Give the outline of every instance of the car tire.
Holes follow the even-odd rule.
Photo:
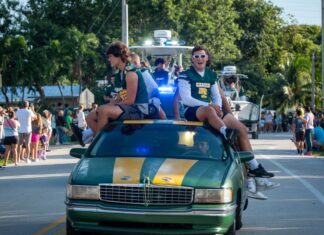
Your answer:
[[[235,216],[235,230],[239,230],[241,229],[243,225],[242,220],[242,210],[239,196],[238,199]]]
[[[81,235],[81,232],[77,231],[72,227],[71,223],[67,218],[66,220],[66,235]]]
[[[245,204],[243,210],[246,210],[248,206],[249,202],[248,197],[245,202]]]
[[[252,139],[258,139],[258,132],[252,132]]]

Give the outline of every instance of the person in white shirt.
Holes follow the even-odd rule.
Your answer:
[[[314,132],[314,116],[309,106],[305,107],[305,113],[306,111],[304,118],[306,121],[306,130],[305,134],[306,146],[306,151],[305,155],[307,156],[311,156],[312,154],[312,136]]]
[[[83,131],[84,130],[86,129],[87,125],[84,112],[83,109],[84,111],[84,105],[81,104],[78,108],[77,113],[76,111],[77,120],[77,124],[79,129]]]
[[[29,102],[27,101],[23,101],[23,105],[21,109],[17,110],[16,115],[17,119],[20,124],[20,126],[18,129],[19,140],[18,143],[18,159],[23,160],[23,145],[25,145],[26,149],[26,153],[27,157],[26,162],[30,162],[29,158],[30,152],[31,135],[32,127],[31,122],[35,119],[35,115],[33,111],[29,108]]]

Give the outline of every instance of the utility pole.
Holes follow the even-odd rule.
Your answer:
[[[311,100],[312,104],[311,108],[314,114],[315,112],[315,54],[313,51],[312,56],[312,95]]]
[[[126,0],[122,0],[122,42],[128,46],[128,7],[127,2]]]
[[[322,9],[322,15],[321,13],[322,21],[322,34],[321,36],[322,40],[321,38],[322,50],[322,99],[321,97],[322,103],[322,111],[324,111],[324,29],[323,31],[324,25],[324,0],[321,1]]]

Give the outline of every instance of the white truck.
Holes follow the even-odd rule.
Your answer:
[[[246,75],[242,74],[238,74],[237,71],[236,66],[225,66],[221,74],[219,74],[220,80],[219,78],[219,83],[224,92],[225,95],[231,107],[233,113],[239,121],[240,120],[249,129],[249,133],[251,133],[253,139],[258,139],[258,128],[260,117],[262,101],[263,97],[261,97],[260,105],[254,104],[256,103],[249,102],[247,98],[244,94],[242,85],[242,81],[249,79]]]

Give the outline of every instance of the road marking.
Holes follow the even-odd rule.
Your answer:
[[[70,173],[58,173],[56,174],[39,174],[23,175],[6,176],[4,176],[0,177],[0,180],[4,180],[21,179],[30,179],[41,178],[58,177],[66,177],[70,175]]]
[[[65,214],[61,212],[59,213],[51,213],[35,214],[29,214],[11,215],[5,214],[7,215],[0,215],[0,220],[3,219],[10,218],[14,219],[15,218],[23,218],[27,217],[25,218],[34,217],[40,217],[55,216],[59,216],[63,214]],[[8,213],[7,211],[6,213]]]
[[[62,216],[58,219],[53,222],[40,230],[37,232],[32,235],[44,235],[54,228],[60,224],[65,222],[66,218],[65,214],[64,216]]]
[[[271,162],[287,174],[291,176],[293,178],[297,180],[317,198],[324,206],[324,195],[322,194],[314,187],[307,181],[303,179],[299,176],[296,175],[279,163],[275,161],[264,155],[257,155],[259,156],[270,161]]]

